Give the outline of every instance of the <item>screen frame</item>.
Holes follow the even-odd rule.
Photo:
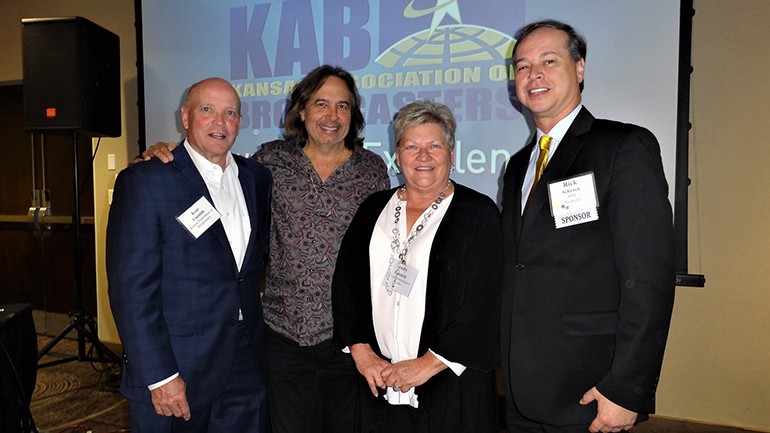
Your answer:
[[[678,85],[675,156],[674,197],[672,205],[674,212],[674,227],[676,286],[705,287],[705,276],[688,273],[688,192],[690,183],[689,174],[689,133],[691,126],[689,117],[691,73],[693,69],[691,63],[692,39],[692,20],[695,12],[692,0],[680,0]],[[137,143],[139,154],[148,147],[146,142],[144,52],[142,14],[142,0],[135,0],[137,62],[138,112],[138,139]]]

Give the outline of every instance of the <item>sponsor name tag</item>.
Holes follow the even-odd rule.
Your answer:
[[[588,172],[573,177],[548,183],[548,189],[551,212],[557,229],[598,220],[598,201],[595,181],[593,172]]]

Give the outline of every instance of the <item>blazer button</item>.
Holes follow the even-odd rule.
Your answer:
[[[233,326],[237,325],[237,320],[233,319],[231,320],[230,321],[230,325]]]
[[[525,267],[526,266],[522,263],[517,263],[516,268],[518,270],[523,270]]]

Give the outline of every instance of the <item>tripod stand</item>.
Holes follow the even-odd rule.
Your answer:
[[[118,363],[121,359],[98,339],[95,319],[86,312],[83,301],[83,239],[81,223],[79,188],[78,139],[77,132],[73,130],[72,135],[74,195],[73,202],[72,230],[74,238],[75,302],[75,310],[70,313],[70,323],[63,329],[44,347],[40,351],[37,356],[38,368],[42,368],[68,362],[75,361],[107,362]],[[40,360],[49,353],[51,349],[73,331],[77,331],[78,349],[78,355],[64,358],[58,360],[40,364]],[[86,341],[91,343],[96,354],[95,358],[86,353]]]

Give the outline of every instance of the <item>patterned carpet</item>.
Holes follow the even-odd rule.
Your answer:
[[[32,413],[40,433],[111,433],[128,432],[128,406],[125,399],[118,392],[118,366],[75,361],[39,369],[31,406]],[[749,430],[687,422],[657,417],[653,417],[648,421],[632,429],[633,433],[749,433]],[[78,350],[77,341],[66,339],[59,342],[42,362],[47,362],[76,354]],[[44,347],[51,337],[38,336],[38,347]]]
[[[118,366],[75,361],[43,368],[38,370],[36,384],[31,403],[31,411],[40,433],[71,433],[90,432],[94,433],[117,432],[128,432],[128,403],[119,393],[117,380]],[[41,362],[50,362],[60,358],[77,354],[77,340],[64,339],[55,346]],[[38,347],[43,347],[51,338],[39,335]]]

